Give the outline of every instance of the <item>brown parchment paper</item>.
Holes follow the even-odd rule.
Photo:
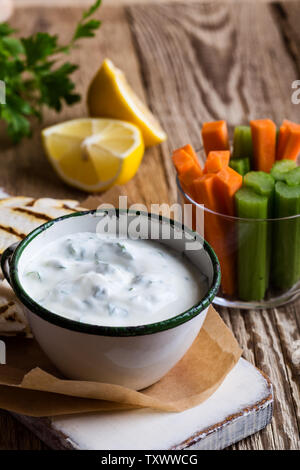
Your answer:
[[[239,359],[241,354],[241,350],[232,333],[226,326],[214,308],[210,307],[207,317],[199,334],[191,347],[181,361],[164,377],[160,381],[144,390],[139,392],[116,385],[93,382],[69,380],[62,377],[43,353],[34,339],[6,338],[7,352],[7,365],[0,365],[0,408],[23,414],[37,417],[97,411],[117,410],[146,407],[164,411],[181,411],[195,406],[206,400],[220,385]]]

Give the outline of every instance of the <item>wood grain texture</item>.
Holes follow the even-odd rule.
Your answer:
[[[190,141],[197,149],[200,145],[200,127],[204,120],[226,118],[231,128],[236,124],[246,122],[250,119],[268,116],[279,124],[283,118],[299,121],[300,107],[291,103],[291,83],[300,77],[300,35],[299,31],[300,11],[299,3],[263,4],[259,2],[230,4],[175,3],[171,5],[155,3],[122,7],[104,7],[99,15],[103,21],[103,26],[95,39],[82,45],[71,57],[82,65],[76,77],[79,91],[83,92],[104,56],[108,56],[124,71],[139,95],[144,99],[159,118],[169,137],[168,141],[158,148],[148,150],[137,176],[125,187],[114,190],[113,197],[120,193],[128,195],[130,201],[149,204],[155,202],[174,202],[177,197],[173,170],[170,160],[170,150]],[[259,311],[220,310],[222,317],[234,333],[244,351],[244,357],[265,372],[274,384],[275,396],[274,418],[266,429],[234,445],[231,449],[300,449],[300,397],[299,384],[300,366],[299,301],[283,308]],[[0,185],[13,194],[84,198],[85,194],[67,187],[60,182],[44,159],[37,131],[34,139],[15,149],[0,153],[6,163],[1,168]],[[14,24],[21,29],[23,34],[39,30],[60,31],[63,39],[68,37],[81,11],[75,8],[55,9],[26,8],[14,17]],[[43,448],[43,444],[3,412],[0,417],[1,448]],[[82,102],[58,116],[51,113],[46,115],[46,124],[87,113]]]
[[[69,5],[70,6],[87,6],[92,4],[94,0],[13,0],[16,7],[32,6],[57,7]],[[182,3],[182,0],[103,0],[102,3],[106,6],[114,6],[118,7],[120,6],[127,5],[163,3],[169,4],[172,3]],[[249,2],[249,0],[223,0],[223,2],[232,3],[238,3]],[[187,0],[191,3],[208,3],[215,0]],[[268,3],[272,2],[272,0],[254,0],[260,3]],[[282,0],[285,1],[292,1],[296,2],[299,0]]]
[[[95,39],[83,41],[81,47],[72,52],[69,59],[80,64],[80,70],[74,74],[78,90],[83,96],[82,102],[72,107],[65,108],[61,114],[50,112],[46,113],[43,126],[48,126],[56,122],[87,115],[85,103],[85,93],[89,83],[99,67],[103,59],[108,56],[116,63],[125,70],[129,80],[134,88],[141,98],[145,98],[139,71],[139,66],[132,41],[131,33],[125,15],[124,9],[114,9],[103,9],[99,15],[103,24]],[[0,153],[5,163],[1,170],[0,185],[5,188],[8,193],[15,195],[30,194],[35,197],[43,196],[58,197],[67,197],[84,200],[88,194],[67,186],[60,181],[45,158],[43,153],[40,136],[41,126],[35,125],[34,135],[32,139],[24,141],[19,145]],[[71,8],[49,9],[45,15],[45,8],[28,8],[13,17],[12,24],[24,35],[34,31],[60,32],[61,41],[65,42],[69,39],[76,23],[80,17],[81,9]],[[156,148],[147,151],[142,165],[134,182],[130,182],[126,187],[126,192],[132,196],[132,200],[140,203],[167,201],[168,197],[168,187],[161,161],[161,150]],[[156,174],[155,178],[149,180],[148,174]],[[68,17],[68,22],[62,24],[63,19]]]
[[[300,17],[299,4],[261,5],[253,4],[233,6],[223,4],[215,5],[173,5],[172,9],[163,4],[150,10],[148,6],[131,7],[128,14],[135,38],[137,51],[142,67],[145,88],[151,105],[160,116],[169,137],[169,150],[190,141],[197,149],[200,145],[200,127],[203,121],[226,117],[231,129],[236,124],[246,122],[250,119],[269,116],[278,124],[287,116],[299,121],[299,108],[290,102],[291,83],[299,77],[299,33],[296,25]],[[276,399],[274,420],[265,430],[231,447],[235,449],[299,449],[299,338],[299,320],[300,302],[285,308],[261,312],[253,311],[246,312],[222,309],[221,313],[227,324],[231,327],[244,351],[244,357],[267,373],[274,385]],[[165,164],[169,174],[169,156],[167,152]]]
[[[49,448],[39,439],[27,428],[19,422],[6,412],[0,410],[0,451],[3,450],[46,450]]]
[[[299,396],[293,395],[292,389],[297,387],[297,377],[288,373],[289,363],[283,351],[283,344],[288,344],[283,339],[282,332],[292,331],[292,335],[299,338],[299,328],[293,329],[300,307],[300,302],[281,309],[241,312],[234,310],[220,309],[220,313],[223,319],[232,330],[244,352],[243,356],[262,370],[268,375],[274,386],[275,403],[273,420],[269,426],[259,434],[249,437],[246,441],[236,444],[234,448],[254,449],[258,447],[262,449],[299,449],[299,413],[297,418],[295,407],[299,404]],[[280,310],[284,313],[278,322],[278,314]]]

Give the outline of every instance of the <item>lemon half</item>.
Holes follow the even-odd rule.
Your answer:
[[[72,120],[46,128],[42,132],[42,137],[46,153],[50,162],[57,173],[65,182],[84,191],[95,192],[103,191],[116,184],[124,184],[134,176],[141,162],[144,152],[144,146],[142,134],[136,126],[127,122],[111,119],[99,119],[86,118]]]
[[[109,59],[105,59],[102,64],[91,83],[89,87],[87,98],[87,104],[90,116],[100,116],[121,119],[133,123],[139,127],[142,133],[144,140],[146,146],[153,146],[166,140],[166,135],[159,123],[150,111],[137,96],[129,85],[123,72],[115,66]]]

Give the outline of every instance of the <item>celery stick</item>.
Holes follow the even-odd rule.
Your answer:
[[[229,166],[243,176],[250,170],[250,165],[249,158],[232,158],[229,163]]]
[[[251,189],[260,195],[268,197],[268,217],[271,217],[272,214],[273,200],[275,184],[274,178],[268,173],[261,171],[251,171],[244,176],[243,185]]]
[[[251,189],[260,195],[264,196],[268,198],[268,218],[272,218],[273,214],[274,197],[275,183],[274,178],[268,173],[261,171],[253,171],[246,174],[243,181],[245,187]],[[270,272],[271,256],[272,236],[271,227],[268,223],[267,232],[268,230],[267,253],[267,279],[269,282]]]
[[[300,280],[300,216],[289,220],[279,220],[274,222],[273,231],[272,261],[271,280],[275,288],[282,289],[290,289],[296,282]],[[300,214],[300,186],[289,186],[283,182],[277,182],[275,186],[275,192],[274,213],[277,218],[291,216]]]
[[[244,301],[259,300],[263,299],[268,286],[268,276],[269,270],[268,263],[269,259],[267,246],[268,242],[268,229],[267,222],[262,220],[248,221],[240,220],[238,224],[238,288],[239,298]],[[268,198],[256,193],[251,189],[244,187],[236,192],[235,197],[237,216],[243,218],[266,219],[268,214]]]
[[[299,186],[300,184],[300,167],[298,167],[286,173],[285,178],[285,182],[286,182],[288,186]]]
[[[234,130],[233,149],[233,153],[232,158],[247,158],[251,161],[253,153],[252,139],[251,130],[250,126],[236,126]]]
[[[273,166],[270,172],[270,173],[276,181],[285,181],[285,177],[286,173],[293,169],[297,166],[295,161],[286,159],[284,159],[276,162]]]

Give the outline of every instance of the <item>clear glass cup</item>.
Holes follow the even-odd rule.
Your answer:
[[[210,210],[192,199],[190,195],[186,194],[177,177],[178,201],[181,205],[186,204],[192,204],[191,220],[183,222],[196,231],[196,214],[204,223],[204,237],[214,249],[220,261],[222,278],[220,290],[213,302],[218,305],[232,308],[251,309],[257,309],[277,307],[293,301],[300,296],[300,214],[288,217],[275,219],[251,219],[228,216]]]

